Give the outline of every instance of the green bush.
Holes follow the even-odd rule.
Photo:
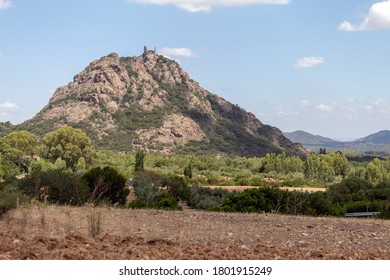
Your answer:
[[[154,208],[170,210],[179,210],[182,208],[178,206],[177,200],[185,200],[190,196],[190,191],[185,178],[173,175],[163,175],[153,172],[140,172],[133,178],[132,183],[135,193],[139,201],[129,203],[129,207],[134,208]]]
[[[363,201],[351,201],[344,204],[344,209],[345,213],[354,212],[365,212],[370,210],[367,204]]]
[[[134,200],[130,202],[129,201],[128,207],[133,209],[137,209],[148,208],[148,204],[145,202],[141,200],[137,199],[135,200]]]
[[[303,187],[305,184],[305,180],[302,178],[295,178],[297,179],[287,180],[283,181],[282,184],[289,187]]]
[[[20,189],[27,195],[40,201],[47,201],[53,203],[72,205],[83,205],[88,199],[89,195],[89,191],[88,187],[80,177],[75,174],[65,172],[61,170],[50,170],[48,171],[38,171],[31,174],[19,182]]]
[[[152,172],[143,172],[139,173],[133,178],[132,183],[135,193],[138,199],[139,200],[147,204],[151,204],[154,202],[154,198],[162,192],[159,190],[161,187],[161,177],[159,174]]]
[[[182,208],[178,205],[177,200],[173,197],[166,193],[163,193],[155,197],[155,200],[153,204],[153,208],[156,208],[166,210],[182,210]]]
[[[116,204],[124,205],[126,203],[126,199],[129,193],[129,190],[126,184],[127,181],[125,177],[118,172],[115,168],[109,166],[103,167],[105,168],[97,167],[92,169],[85,173],[82,177],[88,185],[90,194],[90,200],[96,203],[103,201],[108,201],[109,203]]]
[[[190,189],[188,185],[188,182],[185,177],[182,177],[174,175],[170,175],[162,177],[162,187],[167,189],[168,194],[173,197],[177,200],[182,200],[184,201],[190,198],[191,193]]]
[[[220,206],[222,203],[224,198],[228,195],[228,191],[224,189],[220,188],[216,189],[213,189],[205,187],[195,186],[197,187],[191,187],[191,193],[190,197],[187,201],[188,205],[192,207],[193,208],[203,210],[209,210],[216,207]]]
[[[266,187],[262,188],[257,188],[247,189],[242,192],[234,192],[227,195],[220,206],[212,209],[217,211],[238,212],[273,212],[297,215],[329,215],[331,206],[330,201],[326,193],[312,193],[295,191],[291,192],[273,187]]]
[[[333,204],[339,203],[342,204],[352,200],[358,200],[357,196],[359,195],[359,191],[363,191],[368,190],[373,188],[373,185],[367,180],[356,177],[351,177],[329,187],[327,192],[331,199]]]
[[[27,197],[20,192],[11,185],[3,183],[0,187],[0,218],[6,213],[12,209],[14,209],[18,207],[18,205],[25,203],[27,201]]]
[[[380,217],[390,217],[390,184],[383,182],[375,186],[367,180],[356,177],[350,177],[337,184],[330,186],[327,192],[330,200],[332,204],[330,212],[333,215],[341,216],[348,212],[364,212],[368,211],[381,212]]]

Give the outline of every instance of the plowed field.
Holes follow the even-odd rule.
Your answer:
[[[390,259],[390,221],[371,219],[355,219],[293,216],[286,216],[274,214],[243,214],[211,213],[191,211],[173,212],[150,210],[131,210],[108,208],[43,206],[41,207],[31,206],[12,211],[0,220],[0,259],[181,259],[241,259],[245,260],[256,259]],[[95,217],[100,217],[100,231],[96,237],[92,237],[89,225],[91,214]]]

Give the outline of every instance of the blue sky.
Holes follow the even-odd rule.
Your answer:
[[[345,138],[358,138],[380,130],[389,129],[390,113],[390,1],[370,0],[290,0],[109,0],[70,0],[64,1],[34,0],[0,0],[0,121],[19,123],[33,116],[46,105],[55,89],[68,83],[93,60],[113,52],[123,56],[141,55],[144,44],[177,60],[189,74],[205,88],[254,113],[262,122],[278,127],[284,131],[302,130],[338,139]]]

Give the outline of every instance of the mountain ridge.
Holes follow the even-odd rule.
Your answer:
[[[390,144],[390,130],[382,130],[378,132],[371,134],[365,137],[360,138],[352,142],[359,144],[357,143],[364,144],[371,144],[369,143],[376,144]]]
[[[340,144],[343,142],[335,140],[334,140],[330,138],[318,135],[314,135],[310,133],[306,132],[302,130],[296,130],[298,131],[290,132],[283,132],[284,135],[293,142],[296,143],[300,143],[300,144],[317,146],[333,144]]]
[[[390,153],[390,130],[383,130],[358,139],[353,141],[339,141],[318,135],[314,135],[304,131],[299,130],[290,133],[284,132],[283,134],[293,142],[299,143],[309,150],[313,149],[322,148],[328,148],[334,150],[346,151],[367,152],[381,152]]]

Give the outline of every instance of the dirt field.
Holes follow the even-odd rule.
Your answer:
[[[19,208],[0,220],[0,259],[215,259],[366,259],[390,259],[390,221],[371,219],[357,219],[287,216],[272,214],[241,214],[211,213],[191,211],[171,212],[152,210],[125,210],[109,208],[98,208],[86,207],[80,208],[49,206],[40,207],[32,206],[26,208]],[[88,223],[91,213],[95,217],[101,216],[101,232],[93,239]]]
[[[326,190],[326,188],[314,187],[281,187],[280,189],[292,191],[298,190],[296,191],[318,192],[316,191],[325,192]],[[233,191],[243,191],[250,188],[259,188],[255,186],[207,186],[210,188],[214,189],[218,188],[222,188],[232,192]]]

